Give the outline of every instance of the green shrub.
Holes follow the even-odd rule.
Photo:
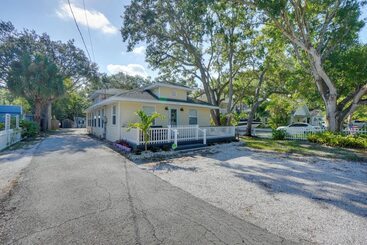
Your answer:
[[[5,129],[5,124],[1,122],[0,123],[0,131]]]
[[[273,129],[272,132],[272,139],[275,140],[284,140],[286,136],[286,131],[284,130],[277,130]]]
[[[22,128],[22,137],[27,137],[31,138],[36,137],[39,133],[39,125],[35,122],[26,120],[22,120],[20,123],[20,127]]]
[[[326,132],[319,133],[313,134],[308,135],[308,141],[316,143],[321,144],[332,146],[351,148],[359,148],[366,149],[367,147],[367,136],[365,135],[346,135],[338,133],[334,133],[326,131]]]

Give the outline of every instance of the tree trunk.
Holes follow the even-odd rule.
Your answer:
[[[264,82],[264,78],[266,71],[266,67],[261,73],[259,77],[259,81],[257,87],[255,91],[254,99],[254,103],[249,114],[247,124],[246,135],[251,136],[252,132],[252,124],[255,113],[260,103],[259,99],[260,95],[260,91],[263,83]]]
[[[230,114],[232,109],[233,93],[233,46],[231,42],[230,46],[229,57],[229,82],[228,89],[229,87],[228,95],[227,116],[226,124],[227,126],[230,124],[231,120],[231,116]],[[233,29],[231,32],[231,37],[233,34]]]
[[[45,115],[46,115],[45,120],[45,122],[46,130],[50,130],[51,128],[52,110],[52,103],[50,100],[47,105],[47,111]]]
[[[221,122],[220,124],[220,114],[219,109],[215,109],[211,110],[211,116],[213,121],[216,126],[220,126]]]
[[[40,100],[36,99],[35,102],[35,107],[34,120],[39,124],[37,125],[42,126],[40,125],[41,123],[41,116],[42,108],[42,104]]]
[[[324,102],[326,110],[326,118],[328,130],[333,131],[331,132],[336,132],[340,131],[342,126],[342,122],[344,118],[340,117],[341,111],[338,110],[337,101],[337,97],[338,99],[336,88],[335,86],[327,74],[322,66],[321,57],[314,48],[309,49],[309,57],[312,65],[311,67],[312,75],[313,75],[319,92]]]
[[[253,108],[254,108],[253,106],[249,114],[247,122],[246,134],[247,136],[251,136],[252,134],[252,124],[254,115],[254,111]]]

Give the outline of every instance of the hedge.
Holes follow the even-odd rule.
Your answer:
[[[340,147],[353,148],[367,149],[367,135],[357,135],[359,134],[351,135],[347,135],[339,133],[334,133],[328,131],[319,133],[307,135],[308,141],[320,144],[324,144],[324,145]]]

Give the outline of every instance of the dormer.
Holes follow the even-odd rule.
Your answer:
[[[148,90],[160,99],[167,99],[176,100],[187,101],[189,91],[190,92],[194,90],[184,85],[169,83],[158,82],[147,86],[146,88],[145,86],[145,90]]]

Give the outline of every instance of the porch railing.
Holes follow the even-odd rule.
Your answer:
[[[203,140],[203,144],[206,144],[207,140],[211,138],[234,137],[235,135],[235,127],[200,127],[197,125],[190,125],[184,126],[178,125],[180,126],[169,126],[166,128],[151,128],[149,131],[149,144],[173,143],[177,144],[181,142],[197,140]],[[144,136],[141,130],[134,128],[130,129],[123,127],[121,133],[121,138],[127,141],[136,145],[145,144]]]
[[[233,126],[219,126],[217,127],[201,127],[201,129],[205,129],[207,138],[215,138],[226,137],[230,137],[235,136],[235,127]]]

